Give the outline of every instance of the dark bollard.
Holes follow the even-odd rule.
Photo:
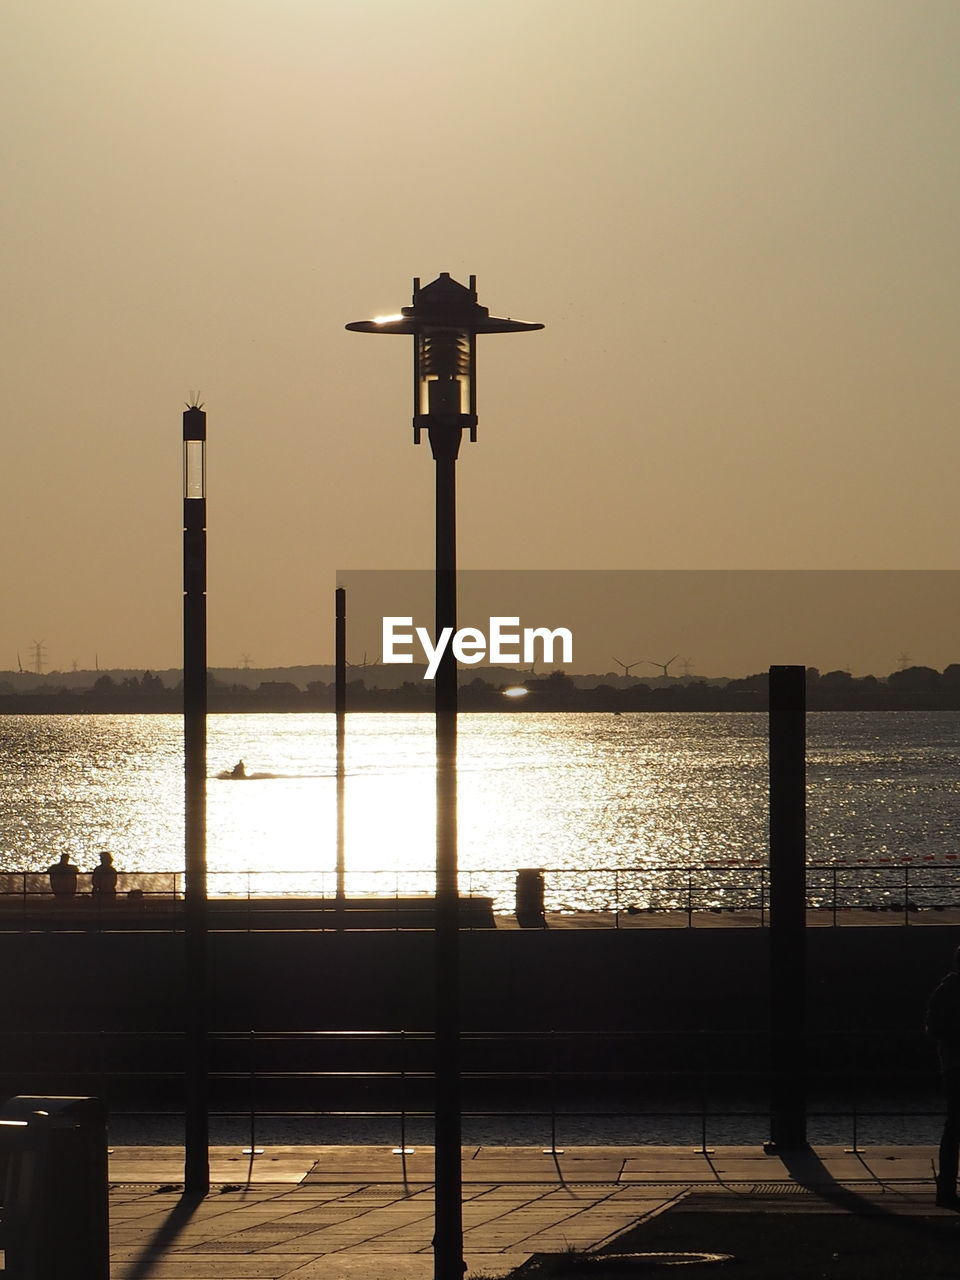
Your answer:
[[[108,1183],[105,1107],[95,1098],[16,1096],[0,1108],[0,1144],[5,1168],[2,1242],[5,1253],[5,1276],[12,1280],[109,1280],[110,1265],[109,1250]]]
[[[770,865],[770,953],[771,999],[770,1033],[771,1087],[770,1150],[797,1150],[806,1148],[806,1020],[805,707],[805,669],[799,666],[773,666],[769,672]]]
[[[519,925],[524,928],[546,928],[544,901],[544,874],[541,869],[519,869],[516,879],[516,917]]]

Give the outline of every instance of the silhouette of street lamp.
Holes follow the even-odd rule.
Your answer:
[[[206,416],[201,405],[194,403],[183,414],[183,689],[185,802],[185,862],[184,929],[186,989],[185,1012],[185,1153],[184,1184],[187,1195],[205,1195],[209,1190],[209,1152],[208,1148],[206,986],[207,959],[206,804],[207,707],[206,526],[205,462]]]
[[[456,463],[464,430],[476,441],[476,335],[541,330],[544,325],[494,317],[478,303],[474,275],[467,288],[444,273],[423,288],[415,278],[412,303],[398,314],[347,324],[348,331],[414,336],[414,443],[426,431],[436,465],[436,503],[435,640],[445,628],[457,629],[456,548]],[[457,870],[457,669],[451,646],[446,648],[435,678],[436,771],[435,1038],[435,1209],[434,1280],[463,1280],[459,1031],[459,903]]]

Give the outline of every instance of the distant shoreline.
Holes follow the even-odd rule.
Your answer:
[[[766,712],[769,680],[767,670],[739,678],[663,674],[645,678],[612,673],[574,674],[482,666],[459,670],[459,708],[465,712],[579,712],[583,713],[678,712]],[[0,672],[0,714],[177,714],[182,712],[182,672],[176,668],[157,672],[128,670],[53,672],[43,675],[26,672]],[[806,668],[806,698],[809,711],[960,711],[960,663],[952,663],[941,672],[926,666],[907,666],[884,677],[851,675],[848,671]],[[331,712],[335,710],[335,671],[330,665],[281,668],[208,668],[208,709],[212,714]],[[422,666],[399,666],[377,662],[347,668],[346,709],[353,712],[433,712],[435,687]]]
[[[593,689],[563,688],[530,689],[528,696],[507,699],[500,688],[461,685],[459,707],[463,713],[584,713],[620,715],[639,713],[767,712],[767,694],[764,676],[762,688],[747,681],[733,681],[724,688],[697,684],[652,689],[642,686],[624,690],[601,685]],[[108,694],[81,691],[0,695],[0,715],[105,715],[182,714],[181,691],[165,689],[149,693],[121,690]],[[808,688],[806,710],[842,712],[927,712],[960,711],[960,688],[913,690],[880,685],[868,691]],[[208,696],[209,714],[235,714],[334,713],[333,687],[321,690],[297,690],[211,689]],[[408,685],[395,690],[367,689],[362,684],[348,687],[347,712],[433,713],[433,687],[428,685]]]

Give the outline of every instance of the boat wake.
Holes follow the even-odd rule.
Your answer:
[[[240,781],[247,781],[268,779],[283,776],[270,773],[253,773],[240,775],[236,775],[232,770],[225,770],[218,773],[216,777],[221,780]]]
[[[336,776],[332,773],[324,774],[281,774],[269,772],[262,772],[246,773],[239,775],[232,770],[222,770],[215,775],[217,780],[238,781],[250,781],[259,780],[282,779],[326,778]]]

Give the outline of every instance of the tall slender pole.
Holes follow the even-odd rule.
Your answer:
[[[336,876],[336,897],[338,905],[342,905],[345,898],[345,720],[346,698],[346,611],[345,588],[336,588],[335,597],[335,706],[336,728],[336,793],[337,815]]]
[[[457,726],[458,698],[456,661],[448,644],[436,674],[435,693],[436,770],[435,1055],[435,1280],[463,1280],[463,1257],[460,1083],[460,1016],[459,895],[457,869]],[[457,629],[456,539],[456,464],[463,428],[438,421],[429,425],[429,438],[436,465],[436,637],[447,627]]]
[[[805,720],[805,669],[800,666],[774,666],[769,669],[770,891],[771,1051],[771,1148],[795,1151],[807,1147],[806,1120],[806,1037]]]
[[[402,308],[400,314],[349,323],[346,328],[356,332],[413,335],[414,444],[426,429],[436,465],[436,643],[444,629],[457,632],[455,466],[464,429],[476,440],[476,340],[478,333],[509,333],[541,329],[544,325],[493,316],[478,302],[474,275],[466,288],[445,272],[424,287],[415,278],[412,306]],[[463,1260],[460,1085],[459,896],[457,872],[457,663],[448,645],[443,654],[435,679],[436,763],[435,1054],[435,1280],[462,1280]]]
[[[206,731],[207,702],[205,441],[207,416],[199,406],[191,406],[183,415],[184,457],[183,608],[185,835],[185,893],[184,916],[185,962],[185,1150],[184,1184],[186,1195],[205,1195],[209,1190],[208,1082],[207,1077],[207,1020]]]

